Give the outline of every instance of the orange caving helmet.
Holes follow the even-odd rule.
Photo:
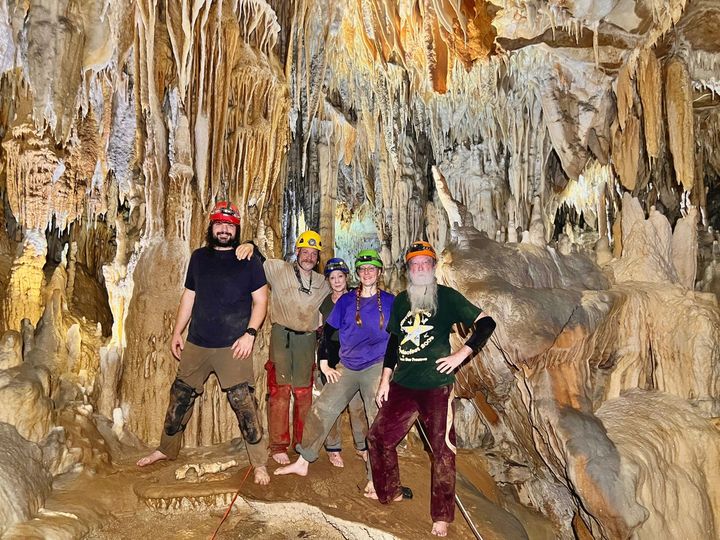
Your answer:
[[[238,226],[240,225],[240,216],[238,208],[228,201],[218,201],[211,212],[210,217],[210,223],[229,223]]]
[[[296,249],[305,248],[314,249],[318,251],[322,251],[322,243],[320,235],[316,231],[309,230],[302,233],[297,239],[295,245]]]
[[[405,259],[406,263],[416,256],[428,256],[432,258],[436,263],[438,259],[436,252],[432,245],[425,241],[419,240],[412,243],[406,252]]]

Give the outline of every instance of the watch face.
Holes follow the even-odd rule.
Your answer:
[[[251,327],[249,327],[246,329],[246,333],[255,337],[257,334],[257,330]]]

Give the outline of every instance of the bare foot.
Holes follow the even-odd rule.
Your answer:
[[[305,460],[301,455],[296,462],[290,465],[276,469],[274,472],[275,475],[279,475],[296,474],[300,476],[307,476],[308,471],[309,462]]]
[[[332,451],[328,451],[328,456],[329,460],[333,466],[340,468],[344,468],[344,462],[340,452]]]
[[[266,466],[259,467],[255,467],[254,474],[254,483],[260,485],[268,485],[270,481],[270,477],[267,470]]]
[[[136,465],[139,467],[144,467],[154,463],[161,460],[166,460],[167,456],[159,450],[156,450],[151,453],[143,457],[137,461]]]
[[[282,452],[280,453],[272,454],[272,459],[276,462],[281,465],[286,465],[290,464],[290,459],[287,453],[286,452]]]
[[[364,496],[369,499],[378,500],[378,497],[373,484],[370,480],[365,488],[364,492]],[[393,499],[394,502],[398,502],[403,500],[403,496],[404,495],[400,494]]]
[[[360,457],[365,462],[367,462],[368,458],[368,451],[366,450],[355,450],[356,455]]]
[[[444,537],[447,536],[448,523],[444,521],[435,521],[433,525],[431,533],[436,536]]]

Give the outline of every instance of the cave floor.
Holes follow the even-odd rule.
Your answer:
[[[345,468],[332,467],[325,453],[311,467],[308,477],[271,475],[277,464],[270,462],[271,482],[269,486],[254,485],[251,474],[243,481],[248,471],[245,453],[228,444],[214,447],[183,450],[175,462],[162,461],[140,470],[135,465],[135,460],[145,453],[137,450],[115,457],[112,467],[92,474],[85,472],[57,477],[51,494],[38,518],[13,527],[4,538],[174,539],[211,538],[218,527],[216,538],[258,538],[269,539],[302,538],[432,538],[429,511],[430,459],[421,447],[405,447],[400,452],[401,478],[414,492],[414,499],[385,506],[362,496],[365,474],[364,462],[351,451],[344,451]],[[458,458],[458,494],[483,538],[551,538],[545,534],[526,535],[525,531],[539,530],[520,517],[524,524],[496,504],[497,489],[473,451],[460,451]],[[234,458],[239,464],[219,473],[207,473],[199,477],[192,470],[185,479],[175,480],[175,471],[188,464],[224,463]],[[475,537],[457,509],[456,518],[450,529],[450,538],[471,539]],[[239,486],[239,496],[225,522],[219,525]]]

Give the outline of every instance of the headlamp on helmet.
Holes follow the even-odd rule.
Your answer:
[[[240,217],[238,209],[236,206],[227,201],[218,201],[211,212],[210,217],[210,223],[229,223],[238,226],[240,225]]]
[[[437,262],[437,255],[435,250],[429,242],[419,240],[412,243],[406,252],[405,259],[406,264],[413,258],[419,256],[427,256],[432,257],[433,261]]]
[[[298,249],[305,248],[314,249],[318,251],[322,251],[322,243],[320,235],[317,232],[310,230],[304,232],[297,238],[295,246],[297,250]]]
[[[361,250],[356,257],[355,264],[356,272],[359,267],[366,265],[371,265],[381,269],[383,268],[383,263],[381,258],[377,251],[373,249]]]
[[[327,278],[332,272],[337,270],[342,272],[345,274],[349,274],[349,269],[345,261],[341,258],[333,258],[328,260],[325,266],[324,273]]]

